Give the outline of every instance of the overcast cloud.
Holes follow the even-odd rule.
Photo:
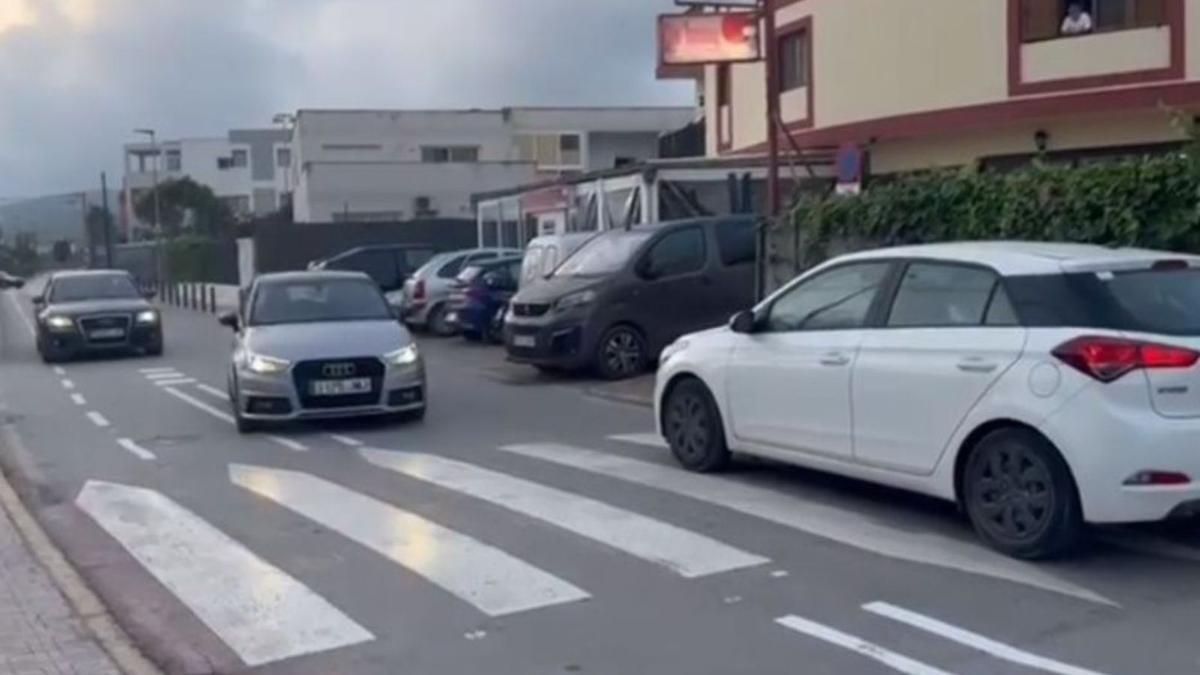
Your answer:
[[[654,80],[654,15],[672,9],[672,0],[0,0],[0,196],[26,196],[91,187],[102,169],[119,181],[121,144],[131,139],[131,128],[154,126],[163,137],[220,135],[230,127],[268,126],[273,113],[307,107],[496,107],[506,105],[555,105],[686,104],[691,100],[688,86]]]

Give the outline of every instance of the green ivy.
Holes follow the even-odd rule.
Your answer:
[[[830,242],[855,241],[881,246],[954,240],[1033,240],[1082,242],[1116,246],[1132,246],[1200,253],[1200,153],[1193,147],[1179,153],[1076,168],[1035,163],[1028,169],[1007,174],[971,170],[934,171],[902,176],[878,184],[858,196],[802,195],[778,227],[792,228],[803,244],[806,262],[814,262],[828,256]]]

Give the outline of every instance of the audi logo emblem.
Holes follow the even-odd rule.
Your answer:
[[[353,363],[331,363],[322,366],[322,375],[329,378],[347,378],[353,376],[357,370]]]

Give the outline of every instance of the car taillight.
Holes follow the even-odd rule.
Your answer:
[[[426,285],[424,279],[418,279],[415,284],[413,294],[413,298],[419,300],[424,299],[426,294]]]
[[[1189,349],[1158,344],[1110,337],[1087,336],[1070,340],[1053,350],[1054,356],[1083,373],[1102,382],[1112,382],[1132,371],[1141,369],[1188,368],[1195,365],[1200,358],[1200,353]]]

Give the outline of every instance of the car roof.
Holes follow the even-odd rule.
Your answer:
[[[50,279],[77,278],[112,276],[132,276],[126,270],[108,269],[104,270],[68,270],[58,271],[51,274]]]
[[[523,260],[523,255],[504,255],[494,259],[473,262],[465,266],[464,269],[475,267],[484,268],[522,262]]]
[[[370,277],[364,273],[353,271],[342,271],[314,270],[312,271],[294,271],[264,274],[257,276],[254,283],[279,283],[330,280],[346,280],[371,281]]]
[[[837,257],[836,262],[879,259],[914,258],[975,264],[987,266],[1006,276],[1144,268],[1155,262],[1166,259],[1187,261],[1194,267],[1200,266],[1200,257],[1192,255],[1132,248],[1111,248],[1099,245],[1053,242],[988,241],[984,242],[958,242],[881,248]]]

